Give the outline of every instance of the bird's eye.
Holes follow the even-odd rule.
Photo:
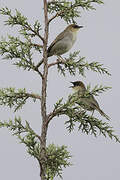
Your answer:
[[[78,29],[80,27],[77,25],[75,25],[72,27]]]
[[[74,85],[75,86],[79,86],[79,82],[75,82]]]

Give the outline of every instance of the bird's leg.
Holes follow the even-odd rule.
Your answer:
[[[65,63],[65,61],[60,55],[58,56],[57,54],[58,59],[57,60],[58,62],[62,62]]]
[[[93,109],[91,116],[92,117],[93,117],[94,111]]]

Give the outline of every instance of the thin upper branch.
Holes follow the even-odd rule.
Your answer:
[[[35,133],[36,136],[40,141],[42,144],[42,139],[40,135],[39,137],[39,135]]]
[[[63,110],[63,107],[58,108],[60,109],[55,109],[50,113],[48,114],[47,119],[46,125],[48,125],[51,120],[56,116],[59,115],[63,115],[64,114],[65,115],[66,114],[66,110]]]
[[[36,71],[41,77],[43,80],[43,74],[39,71],[37,66],[35,66],[34,71]]]
[[[48,68],[49,68],[55,65],[61,64],[65,64],[66,61],[62,58],[63,59],[59,58],[55,61],[57,62],[55,62],[48,64]]]
[[[20,93],[22,94],[18,93],[13,94],[15,95],[7,95],[7,97],[11,97],[22,98],[26,97],[27,98],[31,97],[32,98],[41,100],[41,97],[39,95],[31,93]]]
[[[35,68],[36,69],[38,69],[41,65],[43,62],[43,57],[42,60],[39,62],[38,63]]]
[[[55,65],[61,64],[65,64],[65,62],[60,61],[62,62],[58,61],[57,61],[49,64],[48,63],[48,68],[49,68]]]
[[[59,14],[62,14],[62,11],[57,12],[53,17],[52,17],[48,20],[48,24],[49,23],[57,17],[61,15]]]
[[[25,93],[26,96],[37,99],[41,100],[41,96],[37,95],[38,94],[29,93]]]
[[[29,27],[30,31],[31,31],[39,37],[43,42],[44,44],[44,40],[45,41],[43,37],[33,29],[32,30],[31,26],[27,25],[28,26],[24,25],[26,26],[24,27],[28,29]]]
[[[38,44],[34,43],[31,43],[31,47],[32,46],[40,48],[43,48],[43,45]]]

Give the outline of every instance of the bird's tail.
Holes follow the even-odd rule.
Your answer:
[[[100,114],[106,118],[108,120],[110,120],[110,117],[107,115],[99,108],[98,110]]]

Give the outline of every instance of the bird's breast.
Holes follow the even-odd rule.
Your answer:
[[[76,32],[72,33],[74,32],[69,32],[69,37],[68,35],[70,42],[71,40],[72,46],[74,44],[76,40],[77,34]]]
[[[67,47],[68,50],[71,49],[76,40],[76,33],[74,34],[72,32],[68,33],[68,34],[64,39],[63,44],[68,46]]]

